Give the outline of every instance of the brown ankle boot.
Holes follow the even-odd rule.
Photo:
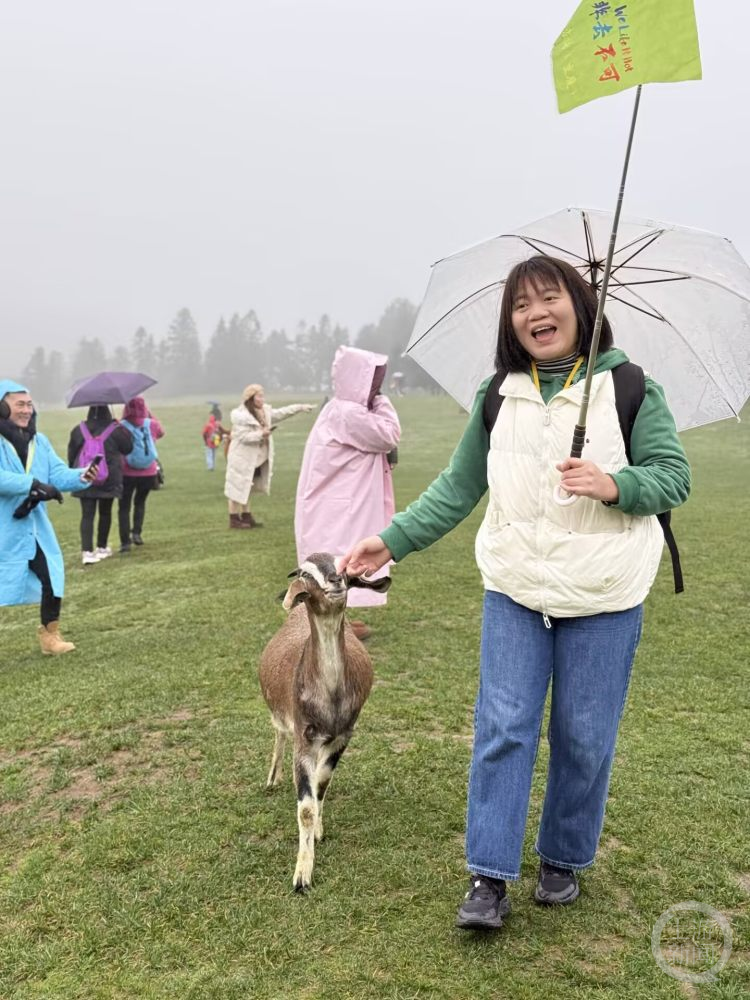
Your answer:
[[[350,620],[350,624],[356,637],[362,641],[368,638],[371,634],[371,630],[362,620]]]
[[[53,621],[46,626],[40,625],[38,629],[39,639],[42,653],[46,655],[55,655],[69,652],[75,649],[75,644],[65,641],[59,633],[59,621]]]
[[[241,514],[229,514],[229,529],[244,529],[250,527],[241,520]]]
[[[254,528],[263,527],[262,523],[257,521],[253,516],[250,511],[241,513],[243,524],[250,528]]]

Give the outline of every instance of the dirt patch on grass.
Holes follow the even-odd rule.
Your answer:
[[[99,753],[93,761],[85,759],[92,754],[84,738],[64,735],[48,746],[19,751],[0,757],[0,767],[14,768],[21,783],[20,793],[0,805],[0,815],[10,815],[22,809],[38,808],[43,816],[51,819],[65,814],[69,818],[81,817],[92,804],[105,811],[124,797],[136,783],[138,787],[158,785],[186,757],[190,762],[186,775],[188,780],[197,780],[202,752],[194,746],[182,746],[172,740],[175,733],[183,732],[195,715],[191,709],[181,709],[165,717],[144,722],[111,734],[114,749]]]
[[[602,839],[597,852],[597,858],[600,859],[608,857],[614,854],[626,854],[631,853],[632,849],[629,845],[623,842],[617,837],[612,835]]]
[[[689,1000],[699,1000],[700,994],[696,985],[685,982],[680,982],[679,985],[680,992]]]

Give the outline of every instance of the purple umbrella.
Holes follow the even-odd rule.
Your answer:
[[[91,405],[119,403],[125,403],[155,384],[156,380],[144,374],[135,372],[102,372],[77,380],[65,395],[67,408]]]

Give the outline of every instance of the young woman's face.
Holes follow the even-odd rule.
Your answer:
[[[512,306],[512,321],[513,329],[521,345],[533,359],[540,361],[551,361],[568,356],[576,350],[578,343],[577,320],[571,296],[564,286],[540,287],[539,291],[529,282],[525,282],[519,289]]]
[[[265,401],[264,390],[259,390],[261,391],[256,392],[253,398],[252,402],[254,409],[260,409],[265,405]]]

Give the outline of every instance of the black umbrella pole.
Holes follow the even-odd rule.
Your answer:
[[[637,85],[634,106],[617,202],[615,211],[607,256],[603,273],[589,355],[578,422],[575,427],[570,457],[575,458],[581,457],[585,439],[586,423],[591,384],[597,356],[604,313],[604,308],[615,248],[627,176],[642,88]]]

